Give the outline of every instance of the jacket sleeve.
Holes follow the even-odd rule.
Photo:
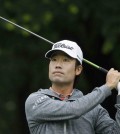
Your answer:
[[[76,101],[69,102],[71,101],[64,101],[54,100],[46,95],[42,94],[35,94],[35,93],[30,95],[26,101],[25,106],[26,117],[28,121],[31,120],[35,120],[40,122],[41,121],[51,121],[66,120],[80,117],[82,115],[91,110],[95,107],[102,102],[103,102],[104,99],[111,94],[111,91],[109,90],[107,86],[104,85],[100,87],[95,89],[94,91],[80,98],[75,100]]]
[[[95,129],[96,130],[96,134],[120,134],[120,95],[118,96],[117,97],[117,104],[115,106],[117,109],[116,117],[116,121],[110,118],[109,114],[108,113],[103,107],[99,107],[98,115],[96,116],[97,118]]]

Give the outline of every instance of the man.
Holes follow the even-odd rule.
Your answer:
[[[79,76],[82,70],[82,65],[83,55],[81,50],[79,46],[74,42],[66,40],[58,42],[53,45],[52,50],[48,51],[45,56],[50,59],[49,70],[49,78],[52,83],[50,89],[41,89],[36,92],[31,94],[27,99],[25,105],[26,115],[30,131],[31,134],[96,134],[120,134],[120,95],[117,96],[117,102],[116,106],[117,110],[116,117],[116,121],[110,118],[108,113],[100,104],[111,94],[111,90],[116,88],[117,84],[120,79],[120,72],[114,69],[110,69],[107,75],[105,84],[100,87],[95,88],[92,92],[84,96],[80,90],[73,88],[77,77]]]

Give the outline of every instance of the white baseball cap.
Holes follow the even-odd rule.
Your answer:
[[[63,40],[58,42],[57,42],[53,45],[51,50],[48,51],[45,55],[46,58],[51,58],[52,54],[58,50],[63,52],[70,56],[71,57],[77,59],[80,63],[81,65],[82,63],[83,57],[83,53],[81,49],[76,42],[71,41],[67,40]]]

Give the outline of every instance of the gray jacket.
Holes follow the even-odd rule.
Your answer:
[[[36,92],[31,94],[27,99],[25,105],[26,116],[31,134],[120,134],[120,96],[117,96],[117,102],[116,106],[117,110],[116,117],[116,121],[110,118],[108,112],[100,105],[104,100],[104,99],[110,95],[111,95],[111,91],[104,84],[102,87],[96,88],[90,93],[86,95],[83,95],[81,91],[75,89],[72,96],[66,101],[61,101],[58,96],[48,89],[40,89],[40,90]]]

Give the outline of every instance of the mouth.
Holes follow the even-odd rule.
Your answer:
[[[63,72],[59,71],[54,71],[53,74],[65,74]]]

